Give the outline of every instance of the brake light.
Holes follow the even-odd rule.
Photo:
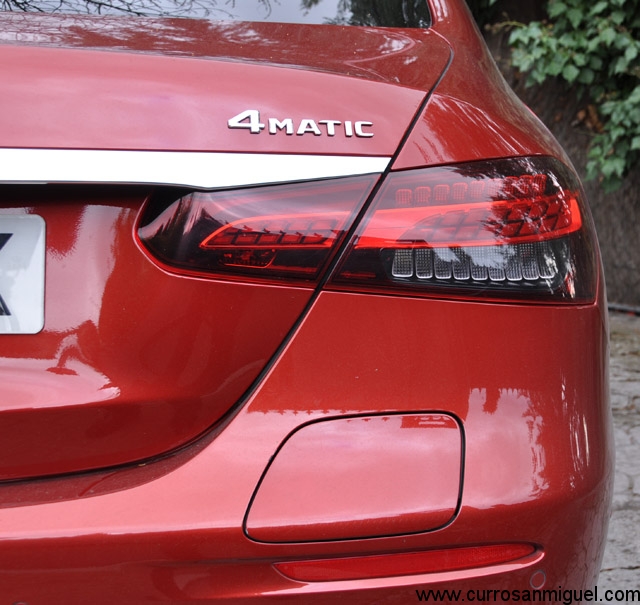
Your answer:
[[[160,191],[150,201],[143,214],[138,231],[140,242],[157,259],[169,267],[197,275],[282,281],[294,279],[314,283],[333,256],[377,180],[376,174],[358,177],[225,191],[176,193],[169,190]]]
[[[531,157],[414,170],[390,174],[355,234],[330,283],[332,288],[403,289],[419,295],[536,298],[582,302],[594,300],[597,277],[596,254],[580,185],[572,172],[552,158]]]

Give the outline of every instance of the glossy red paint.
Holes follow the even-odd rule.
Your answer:
[[[266,603],[407,602],[416,599],[415,590],[585,588],[594,584],[603,552],[612,486],[613,458],[608,394],[606,305],[602,275],[598,275],[594,301],[567,304],[413,297],[404,292],[331,290],[331,267],[315,288],[206,278],[161,268],[136,242],[137,226],[149,187],[3,186],[2,212],[38,212],[48,224],[45,331],[37,335],[0,335],[0,470],[5,481],[0,487],[0,595],[10,603]],[[507,92],[461,0],[429,0],[434,24],[428,31],[253,25],[218,26],[192,22],[2,15],[3,41],[0,52],[7,78],[0,104],[0,146],[298,153],[395,157],[393,170],[519,155],[565,156],[541,125]],[[347,120],[346,112],[377,125],[374,138],[253,133],[228,129],[227,119],[255,105],[266,116]],[[516,544],[528,550],[473,566],[424,567],[443,552],[489,552],[495,546]],[[415,429],[407,450],[397,449],[409,428],[388,428],[387,418],[406,422],[439,417],[448,425],[439,447],[426,437],[434,427]],[[415,515],[415,502],[431,504],[412,457],[429,458],[436,449],[441,463],[424,471],[446,502]],[[280,572],[326,560],[343,575],[335,579]],[[355,457],[341,456],[336,447],[345,426],[355,426]],[[401,480],[401,466],[410,480],[380,497],[357,491]],[[344,561],[368,562],[366,578]],[[255,45],[240,44],[248,30],[255,35]],[[371,505],[364,520],[354,511]]]
[[[224,430],[191,457],[157,463],[162,476],[149,477],[147,468],[118,471],[106,476],[96,475],[91,485],[56,502],[56,491],[64,489],[67,479],[48,480],[39,486],[53,501],[16,506],[14,502],[0,512],[3,527],[0,560],[13,599],[45,603],[71,583],[78,598],[107,603],[119,590],[128,600],[208,598],[240,603],[252,596],[284,600],[298,594],[306,602],[324,603],[341,596],[364,604],[375,595],[409,594],[418,587],[527,588],[534,572],[544,570],[548,586],[589,586],[597,573],[601,549],[592,546],[604,543],[611,474],[608,413],[599,405],[608,387],[601,360],[607,349],[600,307],[558,308],[449,302],[324,292],[262,385]],[[440,531],[367,540],[263,545],[244,536],[242,519],[267,461],[302,422],[373,412],[381,407],[396,413],[449,410],[462,421],[466,435],[465,477],[461,509],[454,523]],[[284,578],[270,567],[272,562],[386,552],[390,553],[516,541],[538,544],[543,558],[472,570],[346,582],[299,583]],[[106,591],[98,589],[112,573],[117,575]],[[451,330],[462,323],[466,330]],[[378,464],[368,472],[378,474]]]
[[[47,225],[46,328],[38,335],[2,335],[0,435],[0,477],[4,479],[53,474],[110,466],[157,455],[194,439],[217,422],[231,408],[260,373],[308,302],[313,291],[307,288],[220,283],[176,277],[153,264],[131,238],[145,193],[135,189],[57,188],[36,187],[4,190],[3,212],[20,212],[23,207],[43,217]]]
[[[404,414],[396,415],[347,417],[308,424],[297,429],[282,446],[269,466],[254,496],[246,517],[245,530],[250,538],[264,542],[304,542],[363,538],[416,533],[441,528],[453,520],[459,503],[463,464],[463,440],[460,428],[451,416],[440,414]]]
[[[424,91],[430,90],[450,58],[451,50],[446,40],[434,30],[428,29],[355,28],[348,26],[312,26],[300,24],[248,22],[217,22],[208,20],[136,18],[105,16],[99,19],[81,15],[36,13],[25,15],[14,12],[2,12],[0,16],[4,44],[58,48],[73,48],[167,55],[190,58],[217,59],[239,63],[247,62],[320,71],[402,86]],[[416,61],[426,62],[430,69],[414,69]],[[326,52],[330,43],[331,53]],[[252,44],[245,43],[249,37]]]
[[[442,2],[433,0],[434,30],[442,34],[452,47],[452,62],[444,77],[430,98],[408,141],[403,147],[393,168],[397,170],[425,166],[522,155],[554,154],[568,162],[562,149],[534,114],[525,108],[501,76],[463,0]]]
[[[230,61],[239,51],[238,43],[231,49],[229,40],[239,36],[247,24],[223,27],[211,25],[196,50],[197,59],[141,53],[135,54],[68,48],[48,48],[0,45],[0,65],[6,76],[6,89],[0,100],[0,126],[3,147],[130,149],[373,155],[393,155],[419,107],[447,65],[451,49],[433,32],[419,32],[412,35],[385,30],[364,32],[355,38],[343,36],[340,29],[329,26],[312,29],[312,35],[293,25],[268,30],[271,37],[279,41],[274,50],[267,37],[262,45],[242,45],[245,62]],[[227,120],[250,108],[261,112],[261,121],[292,119],[297,133],[302,119],[371,122],[373,137],[346,136],[341,128],[331,137],[322,124],[320,137],[312,132],[288,136],[285,132],[253,134],[247,130],[229,130]],[[177,43],[178,51],[189,54],[202,25],[195,24],[192,32],[187,21],[172,35],[179,36],[185,29],[188,42]],[[56,40],[56,46],[77,45],[78,28],[73,28]],[[284,69],[277,60],[266,61],[278,51],[286,65],[309,69]],[[337,53],[324,60],[320,50],[335,44]],[[412,66],[418,60],[430,66],[428,70],[415,70]],[[100,32],[100,22],[92,21],[86,24],[91,34],[91,25]],[[15,27],[14,20],[5,16],[0,23]],[[163,28],[152,30],[155,37],[166,33]],[[317,95],[317,90],[332,90],[332,95]],[[64,32],[66,21],[61,17],[57,25]],[[259,27],[250,35],[262,39]],[[45,29],[54,18],[48,17],[42,24]],[[290,41],[294,32],[297,42]],[[262,91],[270,91],[267,99]]]

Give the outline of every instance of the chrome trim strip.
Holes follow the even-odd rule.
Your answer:
[[[26,184],[31,183],[87,183],[172,185],[206,189],[213,189],[359,175],[384,172],[391,159],[386,157],[228,153],[165,151],[144,151],[0,148],[0,183]]]

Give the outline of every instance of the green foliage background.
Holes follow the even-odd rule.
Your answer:
[[[546,20],[521,23],[511,20],[502,24],[511,27],[510,39],[513,66],[527,74],[528,84],[540,84],[549,78],[559,78],[578,91],[591,106],[590,125],[595,132],[588,153],[587,178],[599,178],[605,190],[615,190],[630,171],[637,170],[640,159],[640,0],[546,0],[545,5],[547,16]],[[468,0],[469,6],[481,26],[505,19],[499,12],[500,0]]]

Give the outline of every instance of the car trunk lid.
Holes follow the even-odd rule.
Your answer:
[[[37,334],[5,329],[0,367],[0,479],[55,475],[148,460],[189,443],[222,422],[267,366],[310,301],[317,279],[253,280],[251,274],[212,276],[202,272],[182,272],[155,259],[136,237],[143,205],[161,191],[183,194],[193,189],[232,188],[360,174],[349,216],[355,215],[404,137],[426,96],[447,65],[449,49],[440,38],[427,31],[405,33],[394,30],[355,29],[352,39],[341,28],[282,25],[213,25],[209,23],[144,20],[131,37],[134,20],[28,16],[1,16],[4,40],[21,37],[21,44],[0,45],[0,63],[5,83],[0,101],[1,188],[0,232],[10,236],[0,250],[0,293],[13,314],[16,262],[31,263],[14,244],[23,237],[13,227],[21,217],[41,216],[46,246],[40,268],[44,267],[43,327]],[[187,167],[197,163],[197,171],[179,171],[176,179],[166,176],[176,164]],[[317,52],[320,43],[336,50],[323,59]],[[256,44],[240,44],[250,32]],[[428,68],[416,69],[416,60]]]

